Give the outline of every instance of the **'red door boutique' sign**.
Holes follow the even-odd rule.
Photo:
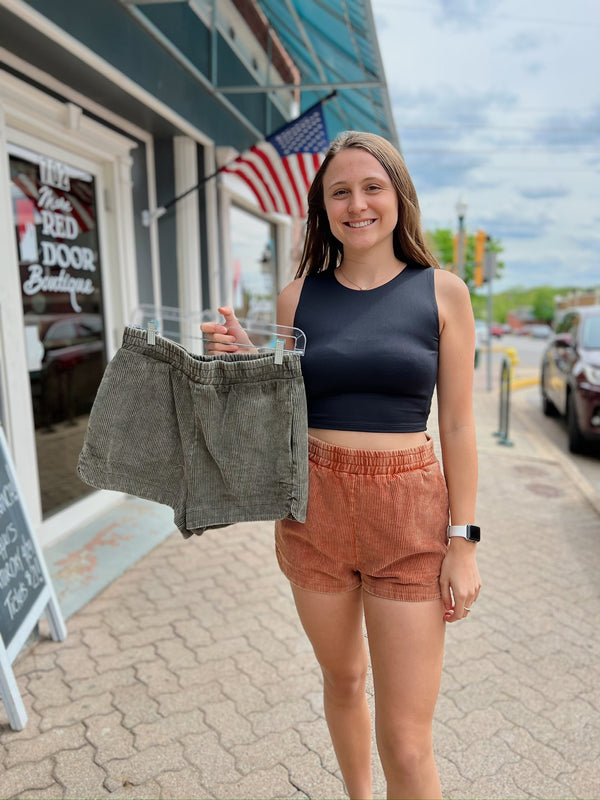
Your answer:
[[[91,490],[76,478],[76,456],[82,444],[87,418],[103,373],[106,361],[104,334],[102,278],[99,250],[95,181],[92,175],[53,158],[9,144],[12,196],[19,260],[19,274],[24,317],[26,349],[34,415],[42,507],[45,516],[75,501]]]
[[[68,313],[98,312],[101,304],[101,279],[98,260],[95,196],[93,178],[85,173],[76,171],[53,159],[34,155],[35,162],[11,154],[11,171],[25,312],[32,310],[41,313],[49,311]]]

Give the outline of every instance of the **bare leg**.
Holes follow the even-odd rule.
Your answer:
[[[363,612],[361,588],[340,594],[326,594],[307,591],[292,585],[295,602],[303,626],[311,642],[324,676],[324,710],[335,752],[350,798],[365,800],[372,796],[371,759],[371,722],[365,691],[368,657],[362,626]]]
[[[441,678],[445,626],[441,601],[413,603],[383,599],[364,593],[364,608],[370,647],[375,693],[377,744],[387,782],[387,797],[396,800],[407,798],[441,798],[441,789],[432,746],[432,721]]]

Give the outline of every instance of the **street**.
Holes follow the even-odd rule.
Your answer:
[[[526,413],[529,421],[556,447],[572,462],[591,485],[600,493],[600,448],[583,455],[569,453],[565,420],[560,417],[546,417],[542,411],[539,384],[515,389],[512,393],[511,400],[513,408],[517,408]],[[502,337],[492,339],[491,366],[491,391],[498,393],[502,360],[506,349],[512,348],[517,352],[518,362],[513,371],[516,378],[532,378],[539,377],[539,369],[542,356],[547,340],[509,334]],[[488,387],[488,352],[482,350],[480,364],[476,372],[476,381],[479,388]]]

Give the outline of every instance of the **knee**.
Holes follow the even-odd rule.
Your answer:
[[[356,666],[346,665],[333,668],[325,667],[321,665],[324,681],[324,689],[326,696],[330,699],[345,703],[350,702],[357,698],[362,698],[365,692],[367,672],[367,665],[357,664]]]
[[[395,731],[383,733],[378,731],[377,737],[378,749],[384,771],[387,775],[401,776],[405,779],[424,774],[425,768],[433,758],[433,749],[431,735],[420,735],[416,733],[410,733]]]

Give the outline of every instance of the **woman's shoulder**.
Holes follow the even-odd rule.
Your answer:
[[[277,316],[278,324],[292,327],[296,310],[305,279],[305,276],[295,279],[284,288],[279,295],[277,305]]]
[[[449,270],[440,268],[435,268],[433,272],[436,295],[449,301],[460,302],[470,298],[469,290],[465,282],[458,276]]]
[[[460,320],[472,323],[473,316],[470,293],[464,280],[450,271],[439,268],[434,271],[435,294],[442,328],[449,321]]]
[[[302,290],[306,277],[306,275],[293,280],[283,288],[278,298],[284,298],[285,302],[291,299],[298,299]]]

